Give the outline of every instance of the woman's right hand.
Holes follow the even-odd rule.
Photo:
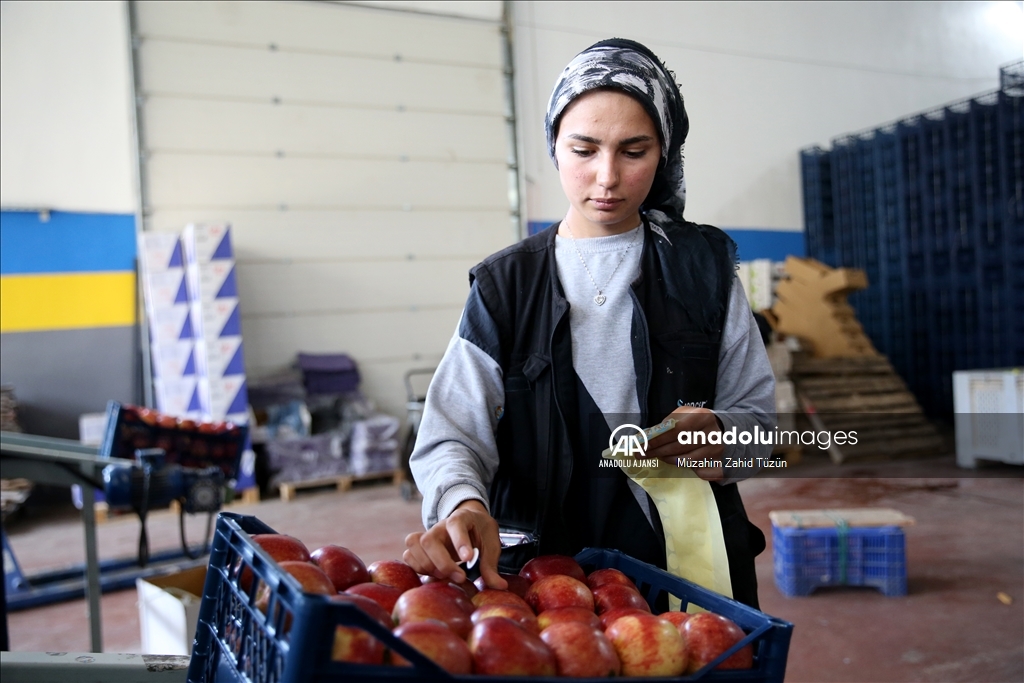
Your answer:
[[[497,523],[479,500],[467,500],[460,504],[447,519],[439,521],[429,531],[411,533],[405,538],[407,547],[403,555],[403,560],[420,574],[461,584],[466,580],[466,573],[455,563],[472,560],[474,547],[480,549],[479,563],[481,576],[488,587],[502,590],[507,588],[507,582],[499,576],[497,569],[501,546]]]

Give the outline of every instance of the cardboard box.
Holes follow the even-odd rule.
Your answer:
[[[231,298],[237,298],[238,294],[235,260],[227,259],[201,264],[190,264],[187,269],[188,293],[192,300],[198,302],[208,302],[216,299]]]
[[[171,269],[181,269],[185,264],[179,237],[176,233],[154,232],[139,233],[138,241],[139,255],[143,270],[148,273],[156,273]]]
[[[142,654],[190,656],[196,630],[207,567],[201,566],[173,574],[145,579],[139,578],[136,582],[138,597],[142,647]]]
[[[182,241],[186,262],[192,264],[208,263],[215,260],[230,259],[234,257],[230,235],[230,226],[226,224],[207,225],[197,224],[189,224],[185,229],[182,235]]]

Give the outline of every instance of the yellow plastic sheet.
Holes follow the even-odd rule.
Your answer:
[[[673,466],[656,460],[656,466],[650,466],[651,460],[636,460],[613,455],[610,448],[601,455],[607,458],[613,458],[624,472],[647,492],[656,505],[665,535],[667,569],[670,573],[726,596],[732,598],[731,581],[721,521],[710,483],[701,479],[688,467],[676,472],[667,472]],[[674,428],[674,420],[669,420],[647,431],[650,437]],[[679,611],[681,603],[677,598],[669,596],[670,610]],[[691,605],[689,612],[704,611]]]

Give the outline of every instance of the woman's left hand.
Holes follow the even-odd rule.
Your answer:
[[[678,466],[677,458],[685,457],[689,460],[721,460],[724,453],[724,444],[680,444],[677,437],[679,432],[686,431],[693,433],[703,432],[709,435],[714,432],[722,432],[723,426],[713,411],[703,408],[684,406],[678,408],[664,419],[676,419],[676,425],[674,429],[650,440],[647,452],[648,457],[656,457],[672,467]],[[725,477],[724,467],[693,468],[698,477],[707,481],[721,481]]]

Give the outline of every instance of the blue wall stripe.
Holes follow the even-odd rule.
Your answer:
[[[1,211],[0,216],[0,274],[7,275],[23,274],[134,271],[136,254],[135,216],[131,214],[110,214],[51,211],[44,223],[39,212],[25,211]]]
[[[737,243],[739,260],[748,261],[758,259],[769,259],[773,261],[784,261],[788,255],[804,258],[806,251],[805,233],[801,231],[763,230],[724,228],[725,232],[731,236]]]
[[[787,255],[804,257],[806,252],[805,232],[799,231],[768,230],[725,228],[723,229],[736,241],[740,260],[770,259],[774,261],[784,261]],[[528,234],[533,235],[552,225],[555,221],[528,221]]]

